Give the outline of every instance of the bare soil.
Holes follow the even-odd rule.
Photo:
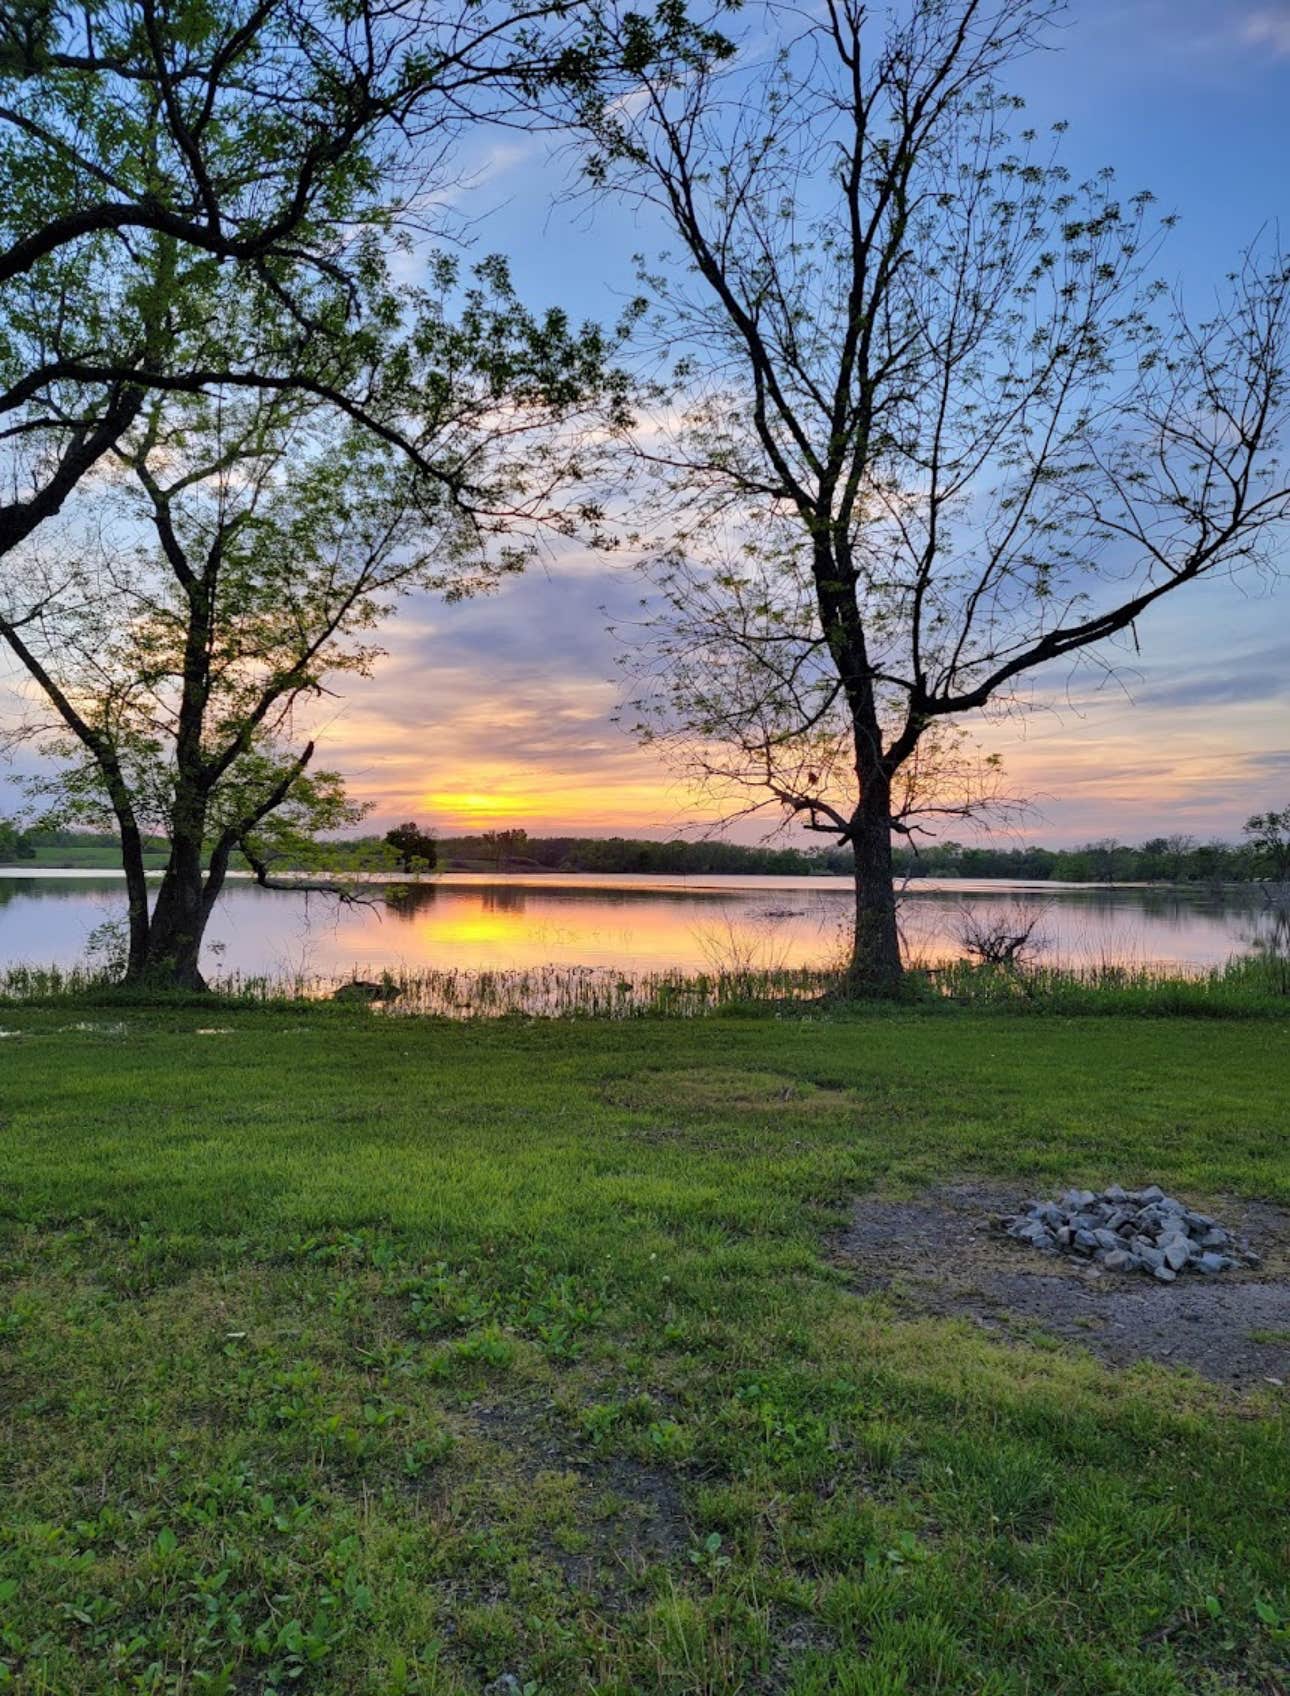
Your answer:
[[[1168,1285],[1140,1274],[1120,1274],[1072,1257],[1047,1257],[1005,1235],[999,1222],[1033,1197],[1022,1191],[962,1183],[939,1187],[914,1200],[860,1199],[849,1226],[833,1243],[834,1256],[863,1291],[883,1290],[912,1311],[969,1318],[1006,1339],[1037,1330],[1077,1343],[1117,1366],[1145,1359],[1189,1368],[1217,1382],[1243,1389],[1290,1386],[1290,1213],[1270,1203],[1206,1197],[1202,1205],[1262,1257],[1262,1265],[1205,1277],[1189,1274]]]

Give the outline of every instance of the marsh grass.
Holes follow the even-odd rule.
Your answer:
[[[844,977],[834,966],[800,967],[740,964],[694,974],[677,971],[625,972],[605,968],[556,965],[510,970],[355,971],[347,976],[284,972],[274,975],[217,974],[203,1002],[275,1006],[325,1002],[353,978],[380,982],[386,996],[374,1008],[383,1016],[425,1015],[460,1020],[516,1017],[547,1019],[697,1018],[724,1013],[774,1011],[793,1014],[836,1003]],[[1233,959],[1224,966],[1191,971],[1147,961],[1124,963],[991,965],[968,960],[912,964],[903,1001],[933,1011],[951,1004],[1020,1013],[1117,1013],[1209,1017],[1290,1016],[1290,957],[1262,953]],[[150,989],[128,989],[92,965],[66,968],[13,965],[0,972],[0,1005],[65,1001],[146,1005],[188,999]]]

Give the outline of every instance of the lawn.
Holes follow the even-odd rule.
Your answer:
[[[1290,1022],[1026,1018],[961,1010],[810,1019],[458,1024],[321,1010],[0,1010],[0,1462],[7,1501],[0,1553],[0,1689],[63,1696],[83,1692],[527,1693],[1051,1696],[1275,1696],[1290,1687],[1290,1437],[1281,1390],[1240,1395],[1159,1365],[1116,1371],[1041,1334],[1004,1344],[963,1321],[920,1318],[858,1287],[829,1247],[854,1195],[981,1173],[1028,1192],[1153,1179],[1201,1202],[1238,1194],[1290,1201]]]

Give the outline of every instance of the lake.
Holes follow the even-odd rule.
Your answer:
[[[335,978],[353,971],[508,970],[553,966],[635,973],[742,966],[754,969],[825,965],[837,956],[850,914],[849,883],[833,878],[447,874],[405,886],[396,906],[346,907],[323,895],[262,890],[249,881],[230,879],[212,920],[205,959],[207,973]],[[1041,958],[1052,963],[1157,965],[1198,971],[1272,941],[1274,920],[1256,892],[925,881],[915,884],[902,901],[902,922],[910,957],[929,963],[960,954],[965,915],[1006,918],[1019,911],[1037,915]],[[28,871],[0,869],[0,964],[72,965],[84,959],[97,927],[125,916],[124,888],[120,875]]]

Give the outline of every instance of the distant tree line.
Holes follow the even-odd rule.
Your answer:
[[[331,870],[525,870],[666,875],[750,874],[765,875],[852,875],[850,850],[743,845],[720,840],[647,840],[622,837],[530,836],[521,828],[436,839],[429,829],[410,821],[380,836],[351,837],[326,843],[324,858]],[[896,852],[896,869],[901,878],[1001,878],[1042,882],[1215,884],[1290,880],[1290,807],[1249,818],[1242,843],[1200,842],[1187,835],[1159,836],[1134,845],[1107,837],[1069,848],[970,846],[952,840]],[[103,850],[119,847],[114,834],[51,828],[22,829],[15,821],[0,819],[0,865],[34,860],[39,850]],[[144,842],[145,851],[165,852],[161,838]]]
[[[930,845],[915,853],[907,849],[896,851],[897,871],[906,877],[1005,878],[1038,881],[1109,884],[1150,882],[1203,884],[1258,881],[1272,874],[1252,841],[1236,845],[1219,841],[1197,842],[1188,836],[1155,837],[1136,845],[1105,838],[1068,848],[1054,850],[1036,846],[1013,848],[968,846],[952,841]]]
[[[665,842],[627,838],[533,837],[514,831],[500,834],[510,839],[502,850],[511,869],[529,868],[578,872],[616,872],[687,875],[732,872],[790,875],[803,875],[824,870],[820,853],[792,848],[749,847],[717,840],[674,840]],[[440,842],[441,865],[470,861],[494,862],[497,852],[494,833],[452,838]]]

